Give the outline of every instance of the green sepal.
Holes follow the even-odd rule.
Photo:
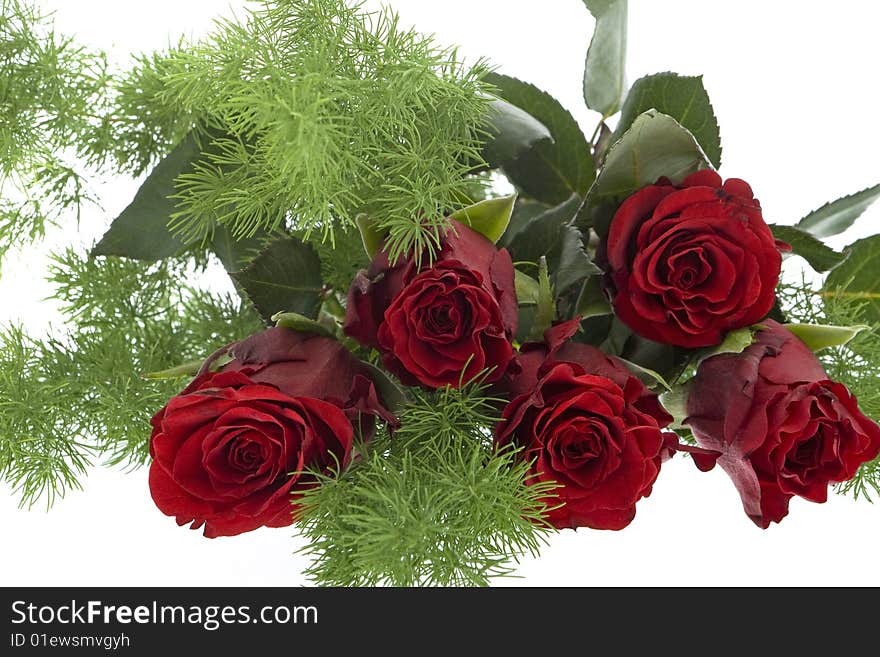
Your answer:
[[[857,335],[866,330],[870,331],[872,327],[865,325],[842,326],[805,324],[786,324],[785,328],[795,335],[813,351],[819,351],[826,348],[845,345]]]
[[[618,356],[617,357],[627,368],[649,388],[654,388],[656,383],[668,391],[672,389],[670,385],[660,373],[652,369],[644,367],[638,364]]]
[[[174,367],[159,371],[145,373],[141,376],[146,379],[157,380],[185,378],[191,378],[196,376],[199,372],[204,364],[204,360],[196,360],[183,363]],[[227,353],[214,359],[211,364],[210,371],[215,371],[232,361],[233,357]]]
[[[555,299],[550,279],[546,258],[542,256],[539,261],[538,286],[538,295],[534,318],[529,337],[532,341],[540,341],[543,337],[544,332],[551,327],[556,317]]]
[[[372,258],[379,252],[382,247],[387,236],[378,227],[378,223],[369,218],[367,214],[361,213],[356,216],[355,221],[361,236],[364,248],[368,256]]]
[[[312,334],[336,339],[336,335],[325,325],[318,321],[294,312],[279,312],[271,317],[271,321],[275,322],[276,326],[290,329],[300,333]]]
[[[518,269],[515,269],[515,291],[517,298],[518,306],[529,305],[533,306],[538,304],[539,294],[539,285],[538,281],[527,274]]]
[[[699,349],[695,352],[690,361],[690,365],[697,367],[705,360],[714,356],[725,354],[738,354],[742,352],[754,343],[754,335],[763,328],[758,324],[730,331],[726,334],[721,343],[715,346]]]
[[[451,214],[451,218],[468,226],[494,243],[498,242],[508,227],[517,197],[517,193],[512,195],[484,200],[458,210]]]
[[[682,384],[673,386],[667,391],[661,394],[659,398],[662,405],[673,418],[673,422],[671,426],[674,430],[685,426],[685,422],[687,418],[687,401],[693,384],[692,380]]]

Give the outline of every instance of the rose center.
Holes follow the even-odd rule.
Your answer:
[[[232,444],[229,449],[229,463],[238,470],[248,473],[256,471],[267,458],[266,450],[262,443],[247,437],[241,437]]]
[[[706,280],[708,267],[705,258],[705,254],[702,249],[690,249],[685,252],[677,254],[670,259],[670,283],[681,289],[690,289]]]

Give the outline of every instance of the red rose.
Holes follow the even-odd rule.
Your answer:
[[[788,247],[776,242],[762,215],[760,205],[748,184],[738,179],[729,179],[723,183],[716,172],[705,170],[690,175],[677,187],[665,181],[643,188],[624,201],[612,219],[605,246],[608,274],[607,278],[617,316],[637,334],[659,342],[692,348],[719,344],[727,331],[752,324],[765,317],[772,307],[781,264],[779,249]]]
[[[382,353],[383,364],[408,384],[437,388],[469,381],[486,369],[492,369],[486,380],[493,381],[501,377],[513,355],[511,341],[517,329],[517,304],[512,261],[506,249],[497,249],[490,240],[468,227],[453,221],[441,244],[441,249],[432,266],[419,268],[412,258],[402,259],[392,266],[384,252],[378,252],[369,269],[359,273],[350,287],[344,331],[350,336]]]
[[[826,501],[829,483],[850,480],[861,464],[877,457],[880,452],[880,427],[861,413],[854,398],[842,384],[830,381],[816,357],[799,339],[775,321],[765,319],[754,343],[740,354],[722,354],[702,361],[693,383],[687,406],[688,422],[700,446],[721,452],[718,462],[730,476],[740,494],[745,511],[758,526],[766,529],[771,522],[780,522],[788,513],[789,500],[796,495],[820,503]]]
[[[370,433],[375,415],[392,422],[395,418],[382,407],[363,365],[335,340],[275,327],[226,348],[207,361],[200,375],[153,417],[150,451],[153,458],[149,479],[152,497],[161,511],[198,530],[203,524],[205,537],[236,535],[263,526],[278,527],[292,524],[292,494],[315,483],[305,470],[328,471],[348,466],[355,430]],[[235,358],[214,374],[207,370],[226,351]]]
[[[524,345],[519,361],[522,370],[510,380],[512,400],[506,407],[495,434],[496,445],[516,444],[523,448],[523,457],[532,461],[532,481],[556,482],[561,486],[555,491],[564,505],[549,512],[548,519],[557,529],[585,526],[597,529],[623,529],[633,520],[637,501],[649,495],[663,459],[668,454],[663,428],[673,419],[661,406],[656,395],[652,393],[617,359],[607,356],[592,346],[566,341],[577,329],[578,321],[574,320],[548,330],[543,344]]]

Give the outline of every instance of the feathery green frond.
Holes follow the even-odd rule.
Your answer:
[[[459,585],[464,586],[487,585],[492,577],[509,575],[512,561],[525,553],[536,554],[546,535],[547,526],[542,520],[545,499],[553,492],[547,485],[528,486],[524,483],[528,467],[513,450],[492,451],[490,430],[497,418],[496,401],[485,397],[485,390],[473,384],[459,390],[447,389],[432,393],[419,392],[401,413],[402,428],[392,436],[382,433],[364,447],[360,459],[339,477],[324,477],[321,485],[308,491],[299,502],[299,528],[309,543],[302,551],[314,559],[306,574],[318,584],[343,586],[362,585]]]
[[[114,258],[87,259],[71,249],[57,256],[50,275],[63,310],[72,323],[64,333],[37,338],[15,326],[0,328],[0,477],[18,490],[23,504],[48,503],[76,486],[87,465],[99,459],[113,465],[136,466],[146,462],[150,418],[186,382],[179,380],[147,380],[141,375],[207,356],[213,349],[260,329],[259,320],[234,297],[213,295],[178,283],[186,274],[185,266],[173,260],[154,265]]]

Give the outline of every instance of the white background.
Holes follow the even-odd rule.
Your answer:
[[[631,80],[660,70],[703,75],[720,124],[724,149],[722,175],[747,178],[755,190],[770,222],[791,223],[824,202],[880,182],[880,130],[877,120],[880,4],[867,1],[784,1],[630,0],[628,75]],[[566,585],[879,585],[876,550],[880,544],[880,507],[836,495],[824,506],[793,499],[789,518],[764,532],[744,516],[737,494],[722,470],[701,475],[688,460],[677,459],[665,464],[651,497],[639,503],[636,520],[624,532],[568,531],[554,536],[539,560],[527,559],[518,572],[523,577],[498,584]],[[149,497],[145,471],[132,473],[96,468],[84,482],[84,492],[73,492],[51,509],[18,510],[16,496],[0,485],[0,585],[301,585],[304,560],[291,554],[301,545],[294,528],[265,529],[235,538],[207,540],[157,512]],[[580,76],[593,21],[580,0],[397,0],[394,4],[405,22],[437,35],[441,43],[459,44],[468,57],[486,56],[504,72],[535,83],[559,98],[591,134],[597,118],[583,106]],[[113,62],[124,67],[131,53],[163,47],[182,33],[198,36],[210,28],[212,19],[244,5],[226,0],[153,0],[144,3],[115,0],[55,0],[44,5],[56,10],[59,30],[76,34],[83,43],[107,50]],[[6,260],[0,282],[0,322],[19,319],[35,332],[60,322],[51,303],[41,301],[50,291],[42,281],[49,248],[95,238],[131,198],[139,181],[118,178],[100,187],[104,209],[90,211],[77,236],[71,224],[52,235],[40,252],[29,249]],[[880,207],[872,208],[835,246],[880,229]]]

